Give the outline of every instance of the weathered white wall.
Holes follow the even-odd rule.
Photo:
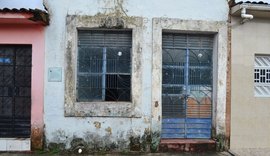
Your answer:
[[[128,148],[129,136],[141,136],[151,128],[152,86],[152,56],[153,52],[152,47],[152,18],[156,17],[173,18],[188,20],[219,21],[227,21],[228,9],[226,0],[163,0],[75,0],[45,0],[45,4],[50,14],[51,22],[46,31],[46,40],[45,95],[45,108],[44,112],[45,118],[45,135],[48,143],[53,142],[59,143],[69,141],[75,138],[85,138],[93,136],[97,137],[96,141],[99,141],[110,144],[111,141],[115,141],[120,148]],[[64,117],[64,104],[65,84],[64,80],[65,70],[63,74],[62,82],[48,82],[48,67],[65,67],[66,38],[67,34],[66,19],[66,15],[83,15],[94,16],[99,13],[104,14],[112,13],[117,11],[121,12],[125,16],[130,16],[143,17],[143,39],[141,42],[142,53],[141,58],[142,63],[141,80],[142,91],[141,92],[141,112],[142,116],[139,118],[127,118],[83,117]],[[98,123],[102,126],[99,128]],[[225,114],[222,120],[225,119]]]
[[[232,60],[231,64],[232,66],[231,109],[231,149],[232,149],[238,152],[250,152],[248,148],[254,149],[257,148],[270,148],[270,126],[269,122],[270,112],[270,97],[254,97],[254,63],[256,54],[269,55],[270,53],[270,24],[269,19],[263,19],[257,18],[240,25],[241,19],[234,16],[232,19]],[[258,153],[252,155],[262,155]],[[264,155],[270,155],[265,153]]]

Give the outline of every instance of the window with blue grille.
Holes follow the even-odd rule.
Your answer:
[[[132,37],[132,32],[128,30],[78,30],[78,44],[77,67],[77,101],[80,102],[108,101],[131,101],[131,59]]]

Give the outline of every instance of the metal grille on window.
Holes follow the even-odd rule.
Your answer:
[[[256,97],[269,97],[270,95],[270,56],[257,55],[255,56],[254,71],[254,82],[255,84],[254,93]]]
[[[131,65],[130,61],[131,57],[132,39],[132,32],[128,31],[90,30],[78,30],[78,46],[77,89],[77,101],[81,102],[102,101],[130,101],[131,99],[130,88],[131,90]]]

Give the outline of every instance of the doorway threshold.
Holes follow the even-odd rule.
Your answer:
[[[31,142],[30,138],[0,138],[0,151],[31,151]]]
[[[161,139],[159,147],[159,151],[164,152],[200,152],[215,151],[216,149],[216,143],[214,140],[210,139]]]

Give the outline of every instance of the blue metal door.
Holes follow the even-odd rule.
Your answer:
[[[163,33],[163,39],[162,46],[163,50],[162,59],[162,133],[161,138],[211,138],[212,113],[212,63],[213,41],[213,37],[210,35],[191,35],[181,34]]]

